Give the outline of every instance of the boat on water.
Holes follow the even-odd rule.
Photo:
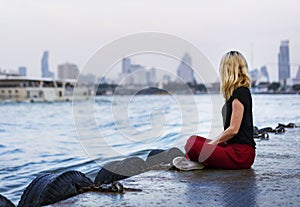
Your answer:
[[[83,85],[79,86],[77,85],[75,91],[76,80],[54,80],[50,78],[39,78],[8,76],[9,77],[0,78],[0,101],[25,102],[23,101],[36,102],[50,102],[63,101],[84,100],[89,99],[92,93],[92,92],[88,87]]]

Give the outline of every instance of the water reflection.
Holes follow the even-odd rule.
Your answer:
[[[257,206],[256,200],[257,201],[256,197],[258,189],[257,190],[256,182],[255,173],[253,169],[248,169],[250,170],[245,170],[239,171],[229,172],[230,176],[226,177],[224,181],[219,183],[218,187],[220,188],[222,201],[223,206],[235,206],[233,207],[240,206]]]
[[[193,204],[201,204],[205,206],[235,206],[258,206],[256,197],[258,193],[258,189],[256,183],[256,178],[254,169],[238,170],[226,170],[206,169],[201,171],[194,171],[191,175],[187,181],[186,186],[187,195],[186,201],[190,201],[186,205]]]

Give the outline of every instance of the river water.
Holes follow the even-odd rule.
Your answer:
[[[164,149],[175,146],[182,149],[186,139],[193,134],[198,134],[204,136],[213,136],[222,130],[222,126],[219,106],[212,104],[212,98],[208,95],[184,96],[160,95],[156,96],[136,96],[132,97],[124,96],[100,96],[95,98],[92,110],[94,115],[87,119],[84,108],[79,116],[74,116],[72,102],[56,103],[0,103],[0,118],[0,193],[10,199],[13,203],[17,204],[24,189],[37,175],[47,172],[60,172],[70,170],[77,170],[84,173],[93,180],[101,165],[105,162],[133,155],[145,158],[150,149],[159,148]],[[274,128],[279,123],[286,124],[290,122],[300,125],[300,95],[253,95],[253,104],[254,124],[260,128],[270,126]],[[299,146],[300,130],[296,130],[287,137],[276,137],[276,142],[284,142],[290,138],[293,146]],[[257,141],[257,148],[273,140],[271,136],[270,140]],[[83,101],[78,104],[85,106]]]

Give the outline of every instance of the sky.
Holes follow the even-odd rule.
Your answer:
[[[204,0],[153,0],[149,1],[143,0],[57,0],[0,0],[0,69],[17,70],[19,66],[26,66],[30,76],[41,76],[40,64],[43,51],[48,50],[50,69],[57,74],[57,65],[67,62],[77,64],[81,70],[92,55],[104,46],[117,39],[127,35],[146,31],[169,33],[189,41],[205,54],[217,69],[221,58],[228,50],[234,49],[242,52],[248,61],[250,69],[259,68],[266,64],[272,81],[276,81],[278,77],[277,57],[281,40],[290,40],[290,51],[291,73],[294,77],[300,64],[300,23],[299,0],[247,0],[243,1],[237,0]]]

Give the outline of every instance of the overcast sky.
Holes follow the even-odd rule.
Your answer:
[[[256,68],[267,65],[272,80],[277,80],[277,56],[281,40],[290,40],[290,58],[292,65],[292,75],[294,76],[300,64],[300,3],[296,0],[253,0],[249,1],[233,0],[204,0],[153,0],[149,1],[143,0],[43,0],[0,0],[0,68],[17,70],[18,66],[27,66],[29,75],[40,76],[40,63],[43,51],[48,49],[49,53],[50,69],[57,74],[57,65],[67,61],[76,64],[81,68],[96,51],[106,44],[118,38],[134,33],[148,31],[166,32],[180,37],[195,44],[211,61],[216,68],[221,58],[226,51],[233,49],[241,51],[246,57],[251,67]]]

